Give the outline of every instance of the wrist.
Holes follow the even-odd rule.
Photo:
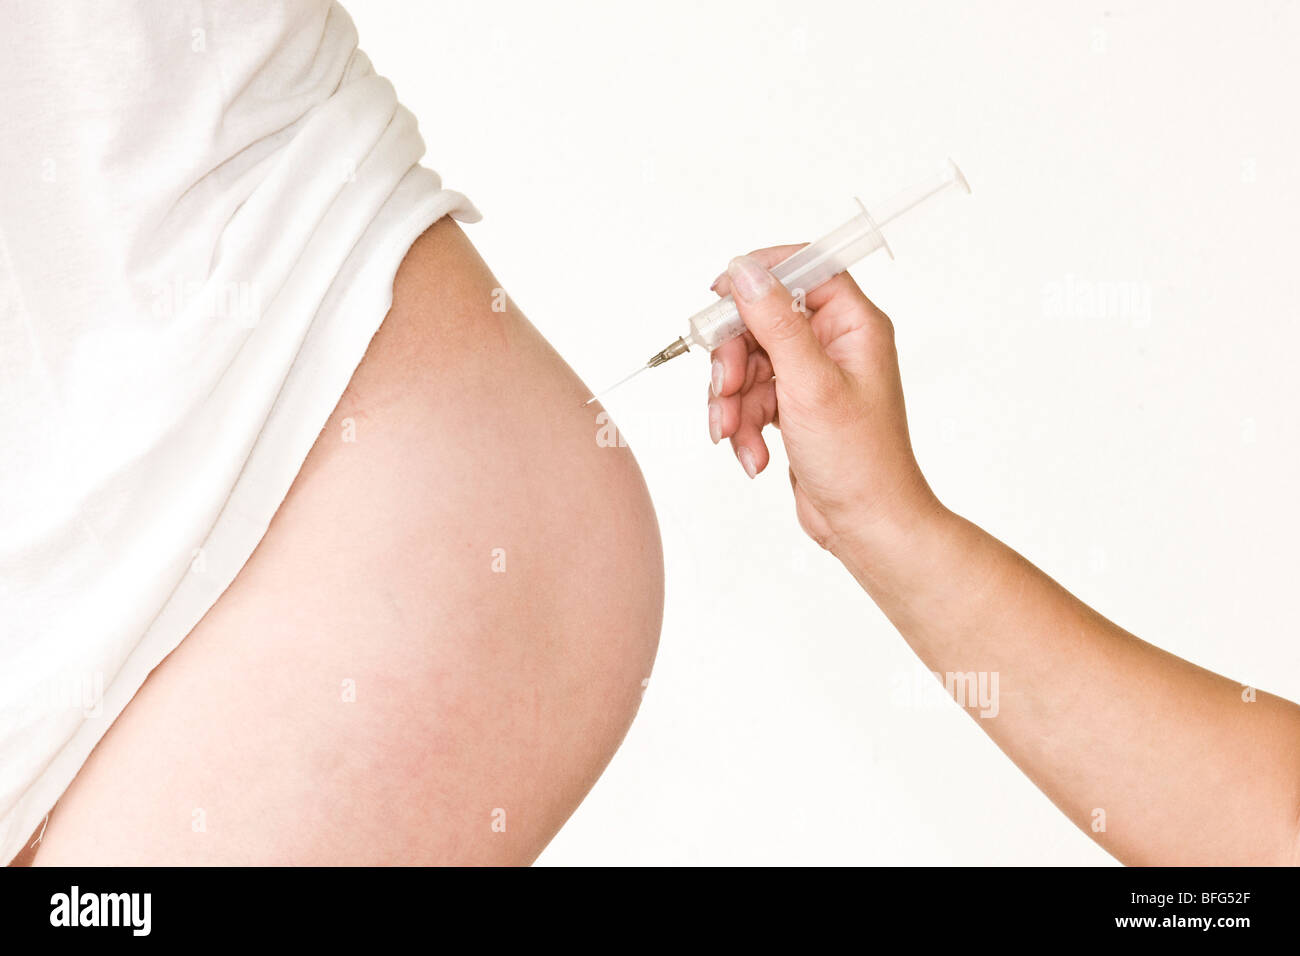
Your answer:
[[[918,470],[914,478],[887,502],[848,511],[833,521],[834,533],[826,546],[864,586],[884,569],[899,567],[914,559],[925,560],[924,555],[932,551],[932,543],[943,538],[960,519],[940,502]]]

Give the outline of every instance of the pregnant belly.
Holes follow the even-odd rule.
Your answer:
[[[662,611],[662,556],[650,499],[629,449],[604,440],[599,406],[581,407],[589,392],[513,305],[500,312],[498,284],[454,222],[443,219],[412,246],[396,279],[393,307],[257,550],[225,594],[184,642],[157,668],[105,737],[50,817],[36,864],[263,863],[523,863],[536,856],[593,784],[626,732],[653,664]]]

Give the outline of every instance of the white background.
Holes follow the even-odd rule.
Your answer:
[[[812,239],[854,212],[852,197],[883,199],[953,155],[973,185],[973,196],[947,198],[892,236],[897,262],[876,255],[853,272],[895,321],[914,444],[925,472],[944,502],[1005,540],[1109,617],[1155,643],[1243,682],[1300,698],[1300,656],[1295,627],[1297,432],[1295,406],[1297,267],[1297,3],[1009,3],[966,5],[883,2],[433,3],[354,0],[362,46],[420,119],[431,166],[477,202],[487,218],[467,230],[513,298],[591,386],[603,386],[685,331],[684,318],[712,300],[707,286],[731,256],[761,245]],[[949,700],[841,567],[802,535],[794,517],[782,451],[754,483],[706,432],[707,361],[692,354],[629,385],[606,401],[638,455],[659,511],[667,563],[667,606],[659,659],[638,719],[608,771],[539,862],[598,864],[1107,864],[1111,859],[1074,828]],[[1082,297],[1105,282],[1135,293],[1099,308]]]

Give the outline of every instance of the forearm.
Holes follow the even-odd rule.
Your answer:
[[[975,674],[997,698],[959,701],[1003,750],[1079,826],[1122,861],[1135,864],[1288,863],[1297,862],[1297,817],[1300,812],[1300,707],[1271,695],[1252,691],[1139,640],[1094,612],[1009,548],[969,522],[934,503],[916,511],[908,522],[838,542],[834,550],[930,669],[944,676]]]

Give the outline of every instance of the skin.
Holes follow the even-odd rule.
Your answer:
[[[1089,608],[1007,546],[941,504],[924,479],[911,449],[892,325],[845,273],[809,294],[803,311],[766,270],[800,247],[763,249],[735,260],[713,288],[721,295],[733,293],[750,332],[715,351],[709,410],[712,440],[728,439],[751,478],[770,463],[763,428],[780,423],[800,526],[845,565],[933,673],[998,673],[1005,694],[995,716],[982,716],[977,694],[959,700],[979,725],[1076,825],[1125,864],[1166,865],[1300,864],[1300,707],[1193,665],[1135,637]]]
[[[599,407],[581,407],[590,393],[513,305],[496,312],[498,283],[453,220],[441,220],[413,245],[396,276],[392,308],[259,546],[236,580],[190,635],[149,677],[54,809],[35,856],[35,864],[524,864],[533,860],[589,790],[625,735],[650,675],[662,614],[662,558],[656,522],[644,483],[629,450],[597,443]],[[355,424],[355,442],[343,441],[346,418]],[[344,681],[354,681],[355,702],[344,700]]]

